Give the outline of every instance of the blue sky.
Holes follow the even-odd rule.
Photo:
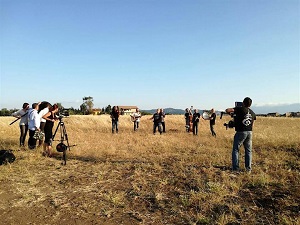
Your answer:
[[[300,94],[299,65],[299,48],[300,5],[299,0],[178,0],[38,0],[0,0],[0,71],[1,77],[0,108],[20,108],[23,102],[33,103],[39,101],[60,102],[63,106],[79,108],[83,97],[90,96],[94,98],[94,107],[102,108],[108,105],[137,105],[142,109],[165,108],[170,107],[183,109],[192,105],[200,109],[209,109],[213,107],[218,110],[234,106],[234,101],[242,101],[247,95],[253,99],[253,106],[299,103]]]

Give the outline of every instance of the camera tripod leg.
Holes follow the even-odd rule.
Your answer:
[[[63,151],[63,163],[61,164],[66,165],[67,156],[66,155],[66,151],[67,150]]]
[[[63,154],[62,161],[63,159],[62,165],[66,165],[67,155],[66,151],[67,151],[68,148],[70,151],[70,144],[69,146],[68,136],[66,130],[66,128],[64,122],[60,121],[57,126],[53,136],[52,135],[52,140],[54,140],[56,134],[59,128],[60,132],[60,143],[64,143],[65,140],[67,143],[66,149],[63,150]]]
[[[68,139],[68,135],[66,129],[66,128],[64,125],[63,128],[64,140],[66,140],[68,149],[70,150],[70,147]]]

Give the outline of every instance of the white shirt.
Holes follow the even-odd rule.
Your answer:
[[[40,122],[46,122],[46,119],[41,118],[49,112],[49,108],[47,107],[45,108],[38,113],[40,117],[41,121],[40,119]]]
[[[19,125],[27,125],[28,123],[28,115],[25,115],[28,111],[29,110],[25,111],[22,109],[19,110],[19,111],[12,113],[12,116],[18,116],[20,117],[20,121]]]
[[[38,110],[33,109],[29,109],[28,114],[28,129],[33,130],[39,129],[40,127],[40,117],[37,111]]]
[[[141,113],[140,112],[136,112],[132,114],[132,116],[135,120],[136,122],[140,122]]]

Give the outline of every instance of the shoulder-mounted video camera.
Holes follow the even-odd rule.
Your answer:
[[[224,123],[224,126],[226,127],[226,131],[228,128],[233,128],[235,127],[235,123],[234,120],[235,114],[233,113],[228,114],[234,119],[231,119],[228,123]],[[243,102],[235,102],[235,107],[241,107],[243,106]],[[227,113],[225,112],[221,112],[220,120],[221,118],[222,120],[223,115]]]

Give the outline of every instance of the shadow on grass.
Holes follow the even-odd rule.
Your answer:
[[[231,167],[227,166],[219,165],[213,165],[213,167],[219,169],[223,171],[231,171],[232,170]]]
[[[85,156],[81,156],[69,154],[67,151],[66,158],[66,164],[68,164],[68,160],[77,160],[82,162],[95,163],[109,163],[107,162],[114,164],[129,164],[127,163],[134,164],[148,164],[153,165],[153,162],[146,161],[142,160],[132,159],[127,159],[113,160],[101,157],[90,156],[90,155]],[[63,162],[63,153],[55,152],[54,154],[53,152],[52,158],[59,160]]]

